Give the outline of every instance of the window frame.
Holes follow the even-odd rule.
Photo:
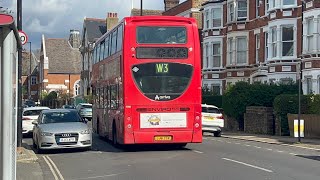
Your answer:
[[[215,7],[217,8],[212,8],[211,11],[212,28],[214,29],[217,28],[221,28],[222,26],[222,14],[221,7]],[[219,14],[219,18],[215,18],[214,16],[214,12],[218,10],[219,12],[220,10]],[[219,26],[214,26],[214,22],[217,20],[218,20],[220,21]]]
[[[247,36],[237,36],[236,39],[236,46],[237,44],[236,51],[236,62],[237,66],[239,64],[245,64],[247,63],[248,55],[248,46],[247,41],[248,43]],[[244,50],[239,50],[238,48],[243,46],[238,46],[239,44],[239,39],[243,39],[245,41],[246,47]],[[239,55],[237,54],[242,53],[244,52],[245,54],[245,62],[239,62]]]
[[[228,59],[228,63],[226,64],[232,65],[234,62],[234,48],[233,44],[234,42],[234,38],[231,37],[227,39],[227,54],[228,58],[226,59]]]
[[[271,58],[273,58],[277,57],[278,52],[277,51],[277,27],[275,26],[270,28],[271,30],[271,38],[270,36],[271,40],[270,42],[271,46],[271,53],[272,51],[271,55]]]
[[[31,76],[31,85],[36,85],[37,83],[37,77],[35,76]]]
[[[209,68],[209,43],[205,43],[205,63],[206,67],[204,68]]]
[[[313,47],[314,31],[313,33],[314,29],[314,17],[310,17],[306,19],[307,24],[306,39],[306,48],[307,46],[306,50],[307,52],[311,52],[312,51],[314,47]],[[311,25],[311,29],[310,27],[309,25]]]
[[[281,57],[293,57],[294,55],[295,42],[294,33],[295,35],[294,26],[292,25],[288,25],[290,24],[281,26]],[[283,38],[283,32],[284,28],[292,28],[292,40],[288,40],[284,41]],[[293,51],[292,50],[292,55],[287,55],[289,56],[284,55],[284,51],[283,46],[284,48],[284,43],[292,43],[292,47]]]
[[[255,58],[256,60],[256,64],[259,64],[260,60],[259,62],[260,57],[259,59],[260,49],[260,34],[256,34],[255,36],[256,50],[256,54],[255,52],[256,56]]]
[[[221,62],[221,42],[213,42],[212,45],[212,67],[215,68],[220,68],[222,63]],[[215,54],[214,47],[216,45],[220,46],[217,48],[219,49],[218,53]],[[215,66],[215,58],[219,58],[218,65],[219,66]]]

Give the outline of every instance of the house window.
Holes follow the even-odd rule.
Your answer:
[[[234,52],[233,47],[233,38],[229,38],[228,41],[228,46],[227,50],[229,63],[231,66],[233,63],[233,50]]]
[[[264,33],[265,37],[265,61],[267,61],[268,57],[268,51],[269,50],[268,46],[269,48],[268,43],[268,33],[266,32]]]
[[[246,37],[238,37],[237,40],[237,64],[243,64],[247,62],[247,41]]]
[[[260,0],[256,0],[256,17],[259,17],[260,4]]]
[[[36,85],[37,83],[37,77],[33,76],[31,78],[31,85]]]
[[[221,27],[221,8],[213,8],[212,10],[211,8],[212,20],[212,26],[213,28],[217,27]]]
[[[270,9],[275,8],[275,0],[269,0],[268,9]]]
[[[272,57],[276,57],[277,55],[277,34],[276,27],[272,27],[274,28],[271,28],[271,43]]]
[[[307,38],[306,36],[307,40],[307,51],[309,52],[313,50],[313,35],[314,23],[313,18],[309,18],[308,20],[307,18]]]
[[[293,56],[294,44],[294,35],[293,26],[285,26],[283,27],[282,28],[282,56]]]
[[[228,6],[228,21],[231,22],[236,21],[234,20],[241,21],[246,20],[247,18],[247,0],[234,0],[234,1],[229,3]]]
[[[206,10],[205,13],[206,25],[206,29],[210,28],[209,27],[209,10]]]
[[[212,46],[213,53],[212,51],[213,57],[213,67],[220,67],[221,65],[221,47],[220,43],[214,43]]]
[[[312,79],[313,78],[309,77],[307,79],[306,77],[307,89],[307,94],[312,94],[313,93],[312,84]]]
[[[232,2],[228,4],[228,9],[229,11],[228,16],[229,14],[228,18],[229,22],[233,22],[234,20],[235,13],[234,10],[235,12],[234,5],[236,3]]]
[[[213,95],[221,95],[220,92],[220,84],[212,84],[211,87],[211,91]]]
[[[240,20],[246,20],[247,18],[247,0],[238,0],[238,4],[237,9],[238,7],[237,12],[237,19]]]
[[[207,68],[209,67],[209,45],[207,42],[205,45],[205,60],[204,67]]]
[[[74,96],[76,96],[80,94],[80,88],[81,90],[80,85],[80,80],[79,80],[75,82],[74,87]]]
[[[270,7],[269,0],[265,0],[265,13],[267,13],[267,11]]]
[[[295,5],[295,1],[297,0],[283,0],[283,5]]]
[[[255,35],[256,43],[256,64],[260,63],[259,62],[259,58],[260,46],[260,35],[258,34]]]

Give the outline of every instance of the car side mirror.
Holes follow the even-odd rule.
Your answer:
[[[37,126],[38,124],[38,122],[37,121],[33,121],[32,124]]]

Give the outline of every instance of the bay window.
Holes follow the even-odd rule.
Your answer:
[[[258,34],[257,33],[255,37],[256,41],[256,64],[260,63],[259,62],[259,58],[260,46],[260,35]]]
[[[217,27],[221,27],[221,8],[213,8],[212,10],[211,8],[212,20],[212,26],[213,28]]]
[[[293,56],[294,46],[294,35],[293,26],[283,26],[282,29],[282,56]]]
[[[307,18],[307,37],[306,35],[307,41],[307,51],[309,52],[313,50],[313,42],[314,34],[313,36],[314,23],[313,18],[309,18],[308,20]]]
[[[243,21],[247,19],[247,13],[248,15],[247,8],[247,0],[235,0],[233,1],[228,3],[228,22],[239,21]]]
[[[206,29],[210,28],[209,27],[209,10],[206,10],[205,13],[206,25]]]
[[[272,27],[274,28],[271,28],[271,45],[272,57],[276,57],[277,55],[277,34],[276,27]]]
[[[212,43],[212,47],[213,53],[212,51],[213,59],[213,67],[220,67],[221,65],[221,47],[220,43],[214,43],[213,45]]]
[[[259,17],[260,4],[260,0],[256,0],[256,17]]]
[[[233,50],[234,52],[233,47],[233,38],[229,38],[228,41],[228,45],[227,49],[228,59],[229,60],[228,63],[230,65],[234,64],[233,63]]]
[[[204,68],[208,68],[209,64],[209,46],[207,42],[205,45],[205,59]]]
[[[247,62],[247,38],[245,37],[237,37],[237,55],[236,53],[237,59],[237,64],[243,64]]]
[[[265,34],[265,61],[267,61],[267,60],[269,56],[268,57],[268,52],[269,48],[267,47],[269,47],[268,40],[268,32],[265,32],[264,36]]]
[[[295,1],[297,0],[283,0],[283,5],[295,5]]]

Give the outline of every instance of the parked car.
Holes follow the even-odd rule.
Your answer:
[[[23,109],[22,118],[22,133],[25,134],[32,133],[33,127],[34,125],[32,123],[33,121],[38,119],[38,117],[42,110],[47,110],[51,108],[45,107],[28,107]]]
[[[88,119],[90,121],[92,118],[92,104],[86,103],[79,103],[76,108],[82,118]]]
[[[25,101],[23,106],[26,107],[35,107],[36,104],[35,103],[33,100],[27,100]]]
[[[51,109],[51,110],[43,110],[39,116],[38,120],[33,122],[34,126],[33,133],[33,145],[39,154],[43,149],[50,149],[73,148],[82,148],[91,149],[92,141],[92,135],[91,130],[84,120],[80,117],[76,110],[66,109]]]
[[[75,109],[75,106],[71,105],[64,105],[63,104],[62,109]]]
[[[220,137],[221,135],[222,129],[220,129],[224,127],[224,120],[223,115],[218,107],[211,105],[202,104],[202,131],[205,132],[211,132],[216,137]]]

